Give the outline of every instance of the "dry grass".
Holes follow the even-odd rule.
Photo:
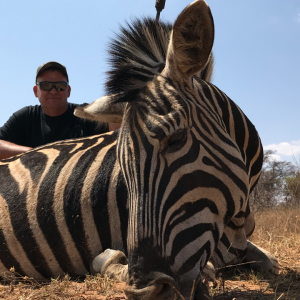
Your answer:
[[[61,279],[53,279],[48,283],[39,283],[28,277],[23,277],[11,270],[12,272],[4,277],[4,284],[0,286],[0,298],[12,300],[37,300],[42,299],[57,300],[70,299],[74,300],[95,299],[104,300],[109,299],[114,300],[121,299],[125,299],[124,295],[121,294],[125,285],[116,282],[106,277],[104,278],[99,275],[97,276],[86,276],[85,280],[80,281],[78,280],[72,280],[67,275]]]
[[[278,258],[280,265],[280,272],[279,276],[271,275],[267,277],[241,268],[237,269],[223,270],[218,276],[215,284],[210,284],[210,288],[211,299],[217,300],[234,299],[240,300],[247,299],[258,300],[262,299],[271,300],[300,300],[300,209],[289,210],[280,209],[282,210],[264,212],[255,216],[256,220],[256,229],[251,239],[252,242],[260,246],[274,254]],[[83,281],[72,280],[67,276],[62,279],[53,279],[47,284],[41,284],[29,278],[20,276],[13,272],[6,277],[7,281],[0,285],[0,298],[11,300],[35,300],[39,299],[60,300],[68,299],[77,300],[91,299],[106,300],[120,300],[126,298],[122,292],[124,285],[109,279],[98,276],[87,276]]]

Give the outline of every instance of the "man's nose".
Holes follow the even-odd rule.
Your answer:
[[[54,94],[58,93],[57,88],[56,90],[55,86],[53,86],[50,92],[50,93]]]

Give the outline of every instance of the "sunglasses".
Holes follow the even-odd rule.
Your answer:
[[[61,81],[59,82],[54,82],[44,81],[42,82],[38,82],[37,84],[40,88],[41,90],[46,91],[51,91],[53,87],[59,92],[59,91],[63,91],[67,89],[68,83],[66,82]]]

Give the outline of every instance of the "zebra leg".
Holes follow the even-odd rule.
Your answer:
[[[224,229],[224,232],[215,251],[210,260],[213,264],[215,268],[221,268],[230,265],[236,265],[242,263],[250,263],[245,265],[245,267],[249,267],[255,271],[259,271],[265,274],[270,273],[278,274],[279,270],[278,261],[272,254],[250,242],[246,240],[252,233],[254,229],[254,219],[251,213],[249,214],[246,219],[237,217],[233,218]]]
[[[246,256],[243,262],[248,262],[249,264],[247,266],[254,270],[259,271],[265,274],[269,273],[278,274],[279,272],[279,267],[278,260],[269,252],[263,249],[248,241],[247,244],[247,251]],[[253,232],[255,227],[254,215],[250,212],[250,208],[248,208],[248,214],[245,220],[245,231],[247,238],[251,236]]]
[[[249,213],[245,219],[245,213],[241,211],[239,214],[232,218],[224,229],[223,233],[219,242],[210,260],[216,269],[222,268],[226,266],[238,264],[242,262],[246,255],[247,249],[247,237],[252,234],[255,226],[254,218],[250,217],[251,213],[250,212],[249,205],[247,205],[247,209]]]
[[[210,259],[211,263],[213,264],[215,268],[221,268],[229,265],[233,265],[238,264],[242,262],[246,255],[247,249],[247,238],[245,232],[244,223],[245,217],[234,217],[230,221],[224,229],[223,234],[215,250]]]
[[[263,273],[266,274],[270,273],[275,274],[279,274],[279,267],[278,260],[269,252],[257,246],[249,241],[247,243],[247,253],[245,258],[242,262],[249,262],[248,266],[252,269]]]
[[[128,275],[128,262],[127,258],[123,252],[117,250],[107,249],[97,256],[92,262],[90,266],[90,273],[94,276],[97,272],[103,276],[105,275],[111,278],[115,279],[119,281],[127,281]]]
[[[215,269],[213,264],[209,261],[208,261],[202,272],[203,279],[205,279],[205,281],[210,281],[215,282]]]

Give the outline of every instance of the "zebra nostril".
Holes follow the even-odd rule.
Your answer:
[[[175,288],[174,290],[175,284],[175,280],[171,277],[165,274],[161,273],[155,273],[157,272],[151,274],[154,278],[153,283],[156,287],[156,288],[152,293],[152,298],[149,299],[174,299],[175,297]]]
[[[152,277],[151,283],[147,286],[143,288],[136,288],[134,285],[125,287],[124,291],[129,300],[154,300],[152,299],[159,300],[174,300],[176,296],[175,290],[174,286],[175,282],[173,278],[169,276],[162,273],[155,273],[151,273]]]
[[[176,295],[175,291],[173,286],[168,283],[161,283],[161,284],[149,286],[142,289],[137,289],[130,287],[126,287],[124,290],[125,294],[129,300],[154,300],[152,299],[159,300],[174,300]]]
[[[175,299],[175,293],[174,286],[169,284],[170,283],[163,283],[158,286],[157,287],[156,293],[152,296],[154,296],[156,297],[152,299]]]

